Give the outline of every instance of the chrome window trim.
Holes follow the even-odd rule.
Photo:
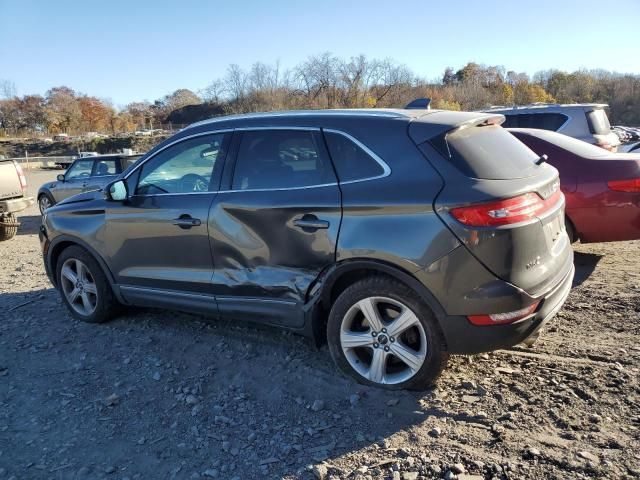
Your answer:
[[[287,126],[256,126],[254,127],[240,127],[233,129],[236,131],[240,131],[244,132],[251,131],[277,130],[283,130],[306,131],[311,131],[320,132],[322,128],[318,127],[294,126],[291,127]]]
[[[324,132],[337,134],[343,136],[354,143],[379,164],[383,169],[383,173],[377,176],[340,182],[340,185],[356,183],[384,178],[391,174],[391,169],[387,163],[367,146],[351,135],[343,131],[334,129],[323,129]]]
[[[218,130],[212,131],[202,132],[179,138],[161,148],[150,156],[145,159],[141,163],[140,160],[128,174],[122,178],[125,180],[131,176],[135,171],[141,168],[148,162],[162,152],[168,148],[176,144],[190,139],[208,135],[213,135],[225,133],[232,133],[235,129],[224,129],[222,130]]]
[[[226,193],[253,192],[285,191],[294,190],[302,190],[314,188],[320,188],[357,183],[385,178],[391,174],[391,169],[386,162],[368,147],[356,138],[346,132],[336,129],[316,127],[292,126],[252,126],[248,127],[240,127],[232,129],[212,130],[183,137],[168,144],[143,161],[138,163],[123,179],[126,179],[134,173],[137,169],[142,168],[145,164],[163,151],[172,146],[183,141],[202,136],[229,133],[236,131],[285,130],[291,130],[321,132],[326,132],[341,135],[353,142],[378,163],[383,169],[383,173],[377,176],[347,181],[296,187],[289,187],[262,189],[250,189],[238,190],[234,189],[200,192],[172,193],[166,193],[143,195],[132,194],[131,197],[146,197],[185,195],[196,195]]]
[[[233,193],[256,192],[262,192],[281,191],[298,190],[302,190],[316,188],[321,188],[333,186],[338,186],[338,183],[334,182],[335,183],[330,183],[313,185],[296,187],[289,187],[261,189],[249,189],[239,190],[237,189],[221,190],[216,193]]]

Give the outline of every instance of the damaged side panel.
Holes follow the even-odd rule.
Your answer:
[[[310,286],[323,270],[335,262],[336,245],[341,219],[340,193],[337,184],[300,189],[261,191],[236,191],[220,192],[209,212],[209,234],[214,263],[212,286],[222,316],[242,319],[262,319],[267,323],[299,328],[304,324],[303,306]],[[303,219],[321,222],[321,228],[305,227]]]

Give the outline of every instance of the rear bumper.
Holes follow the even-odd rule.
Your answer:
[[[0,213],[12,213],[24,210],[35,203],[34,197],[22,197],[20,198],[0,201]]]
[[[564,304],[570,292],[575,271],[573,265],[567,275],[550,291],[541,297],[541,305],[538,310],[533,316],[521,321],[509,325],[478,326],[471,324],[465,316],[452,316],[446,317],[440,321],[449,352],[455,354],[475,354],[513,346],[522,342],[538,333],[539,329],[554,317]]]

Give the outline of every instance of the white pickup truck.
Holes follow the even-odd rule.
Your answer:
[[[26,197],[27,187],[26,178],[22,169],[19,164],[12,160],[4,159],[0,156],[0,241],[12,239],[16,234],[19,224],[16,218],[15,213],[25,209],[34,203],[34,197]]]

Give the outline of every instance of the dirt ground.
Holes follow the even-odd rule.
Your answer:
[[[342,376],[333,366],[326,347],[316,351],[305,339],[277,331],[160,310],[134,310],[104,326],[83,324],[71,318],[44,274],[37,235],[39,217],[35,206],[21,216],[24,223],[17,237],[0,245],[0,479],[162,479],[288,479],[337,478],[407,480],[424,478],[495,479],[640,478],[640,242],[576,245],[577,277],[567,304],[533,348],[521,348],[470,357],[454,357],[435,389],[421,393],[403,392],[391,393],[360,386]],[[54,172],[30,172],[31,189],[56,176]]]

